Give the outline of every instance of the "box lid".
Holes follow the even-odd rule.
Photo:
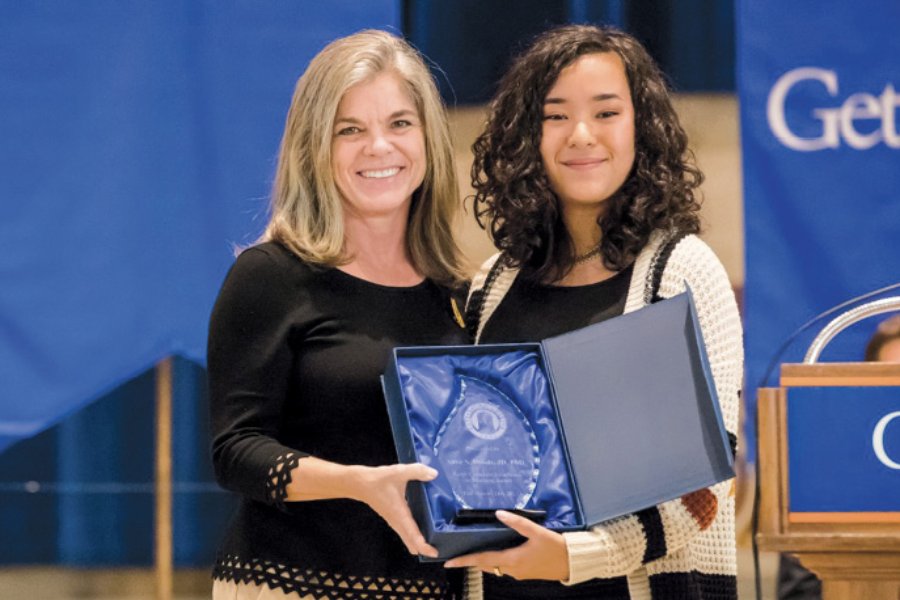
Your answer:
[[[733,462],[690,290],[682,294],[610,320],[545,340],[542,345],[557,400],[557,407],[586,522],[588,526],[658,504],[734,476]]]

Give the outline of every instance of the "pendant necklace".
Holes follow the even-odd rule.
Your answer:
[[[575,265],[581,264],[597,256],[601,253],[601,249],[599,245],[583,254],[575,257],[573,261]]]

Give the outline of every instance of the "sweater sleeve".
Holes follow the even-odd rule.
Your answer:
[[[717,520],[732,522],[734,514],[723,514],[733,510],[733,503],[727,501],[732,489],[732,481],[726,481],[642,511],[603,523],[587,531],[564,533],[569,555],[570,578],[563,583],[576,584],[590,579],[624,576],[652,561],[679,551]],[[739,397],[742,382],[743,362],[742,329],[735,299],[725,270],[709,247],[695,236],[688,236],[675,247],[665,267],[660,286],[660,296],[667,298],[683,292],[686,284],[690,286],[695,300],[704,343],[707,351],[725,426],[734,447],[738,423]]]
[[[213,463],[217,481],[225,488],[250,498],[283,508],[291,471],[305,454],[280,444],[276,439],[281,411],[286,398],[293,355],[289,342],[293,313],[296,309],[298,294],[293,287],[285,264],[265,249],[256,247],[247,250],[239,256],[226,278],[212,312],[208,343],[208,369]]]

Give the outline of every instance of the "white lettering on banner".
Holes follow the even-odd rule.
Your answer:
[[[876,425],[873,432],[872,442],[875,453],[879,460],[889,468],[900,470],[900,463],[893,460],[887,455],[884,446],[884,439],[885,431],[889,423],[894,419],[900,417],[900,411],[896,411],[888,414],[881,418]]]
[[[840,148],[842,139],[849,146],[858,150],[865,150],[873,147],[883,141],[890,148],[900,148],[900,134],[897,130],[897,109],[900,105],[900,99],[892,84],[888,83],[879,97],[864,93],[853,93],[840,106],[829,108],[812,108],[813,118],[821,123],[819,134],[814,137],[802,137],[793,132],[788,125],[785,114],[785,105],[791,89],[800,82],[811,81],[821,83],[830,97],[837,97],[839,90],[838,75],[833,71],[812,67],[803,67],[789,71],[780,77],[770,91],[767,103],[767,120],[773,133],[785,146],[794,150],[807,152]],[[861,132],[858,126],[865,121],[875,121],[880,119],[880,127],[864,127]]]

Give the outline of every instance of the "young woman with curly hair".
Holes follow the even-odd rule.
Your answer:
[[[485,131],[476,141],[473,174],[475,212],[501,252],[489,259],[473,280],[467,307],[467,323],[476,343],[525,342],[540,340],[638,309],[652,302],[692,289],[726,427],[735,441],[742,370],[742,333],[735,300],[725,271],[710,249],[697,237],[699,204],[695,195],[703,176],[692,163],[686,136],[673,109],[663,75],[637,39],[616,29],[569,25],[543,34],[518,58],[503,79],[492,102]],[[493,599],[524,598],[737,598],[733,500],[729,481],[594,527],[588,531],[557,533],[510,513],[498,511],[497,518],[523,535],[526,541],[513,549],[460,556],[446,564],[470,567],[469,596]]]

